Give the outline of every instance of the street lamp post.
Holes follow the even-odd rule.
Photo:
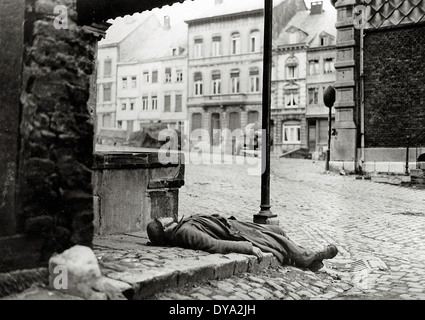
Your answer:
[[[272,28],[273,6],[273,0],[265,0],[264,13],[264,35],[263,58],[263,80],[262,103],[262,130],[266,132],[262,136],[262,156],[261,158],[263,171],[261,177],[261,199],[260,212],[254,215],[253,222],[261,224],[275,224],[279,221],[271,219],[278,217],[270,211],[270,130],[270,117],[271,95],[271,77],[272,55]]]
[[[332,115],[332,106],[333,106],[336,99],[335,95],[335,88],[331,86],[329,86],[325,89],[324,93],[324,97],[323,97],[325,105],[327,106],[329,110],[328,117],[328,139],[326,157],[326,166],[325,170],[329,172],[330,152],[331,137],[332,127],[331,119]]]

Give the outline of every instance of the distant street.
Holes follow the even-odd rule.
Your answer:
[[[158,299],[218,299],[229,296],[235,299],[313,299],[352,298],[381,299],[386,298],[425,299],[425,271],[423,267],[425,260],[425,191],[364,180],[357,180],[355,176],[345,176],[333,173],[324,174],[325,163],[321,161],[273,158],[271,166],[271,211],[278,215],[280,225],[294,241],[304,246],[317,249],[328,243],[335,243],[341,252],[326,264],[326,272],[315,273],[291,267],[285,267],[256,276],[248,275],[209,283],[205,285],[158,296]],[[233,215],[238,219],[252,221],[253,215],[259,211],[261,190],[261,177],[248,175],[249,164],[193,164],[189,162],[186,167],[185,186],[180,189],[179,216],[200,213],[218,213],[227,217]]]

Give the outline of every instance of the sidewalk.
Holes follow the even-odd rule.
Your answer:
[[[122,292],[124,297],[130,300],[141,300],[148,299],[154,295],[167,289],[180,288],[186,285],[208,280],[218,280],[227,278],[247,272],[254,273],[278,266],[278,262],[272,254],[266,252],[262,261],[258,262],[255,256],[240,254],[211,254],[206,252],[174,247],[160,247],[148,245],[148,238],[146,232],[138,232],[129,234],[101,236],[95,236],[93,243],[93,250],[98,260],[101,271],[106,281]],[[45,286],[39,284],[21,293],[6,297],[0,300],[81,300],[81,298],[50,290]]]
[[[211,254],[206,252],[172,247],[159,247],[147,245],[148,239],[145,232],[128,234],[96,237],[94,241],[94,250],[99,262],[103,275],[111,279],[124,290],[124,294],[127,298],[136,300],[147,299],[156,293],[166,289],[180,287],[203,280],[222,279],[246,272],[257,272],[272,267],[277,267],[278,263],[275,257],[267,253],[262,261],[258,262],[255,256],[239,254]]]

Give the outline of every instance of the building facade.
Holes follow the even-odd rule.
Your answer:
[[[250,123],[261,123],[262,98],[263,32],[264,22],[263,1],[253,0],[249,1],[216,1],[216,5],[206,13],[186,21],[188,25],[188,110],[189,130],[204,129],[208,132],[211,145],[220,145],[222,136],[218,129],[228,129],[232,131],[245,128]],[[286,24],[296,11],[305,9],[304,1],[286,0],[275,4],[273,22],[277,30]]]
[[[119,131],[125,131],[129,134],[161,122],[170,128],[184,130],[187,117],[186,99],[187,60],[186,53],[186,25],[181,25],[177,27],[171,25],[170,16],[165,16],[162,24],[154,14],[137,18],[125,17],[120,29],[119,22],[113,31],[119,36],[124,26],[127,33],[123,39],[111,40],[99,45],[99,65],[107,71],[111,69],[109,78],[101,69],[98,75],[98,98],[97,111],[98,131],[107,128],[113,128]],[[127,25],[136,24],[131,28]]]
[[[406,0],[402,1],[340,0],[332,2],[338,12],[337,29],[337,58],[335,66],[337,71],[336,90],[336,116],[335,127],[337,135],[332,137],[331,150],[331,167],[338,169],[343,168],[350,171],[373,173],[396,173],[407,174],[417,166],[418,160],[425,152],[425,107],[424,103],[425,91],[424,57],[425,51],[425,3],[421,1]]]
[[[107,44],[103,45],[99,45],[97,64],[97,89],[96,112],[96,126],[97,130],[104,128],[112,128],[116,127],[116,106],[117,84],[117,72],[118,52],[118,48],[117,44]]]
[[[288,22],[287,26],[281,33],[275,43],[273,54],[272,93],[272,122],[273,150],[277,154],[304,149],[316,159],[322,157],[327,148],[328,126],[329,109],[323,103],[323,92],[329,85],[333,85],[335,81],[335,71],[334,66],[336,51],[335,43],[336,31],[334,26],[336,19],[336,10],[324,10],[321,2],[313,2],[310,10],[304,10],[299,12]]]

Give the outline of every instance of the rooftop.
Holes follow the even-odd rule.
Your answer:
[[[223,0],[222,3],[210,6],[200,13],[201,14],[194,15],[189,19],[186,20],[186,22],[191,22],[206,19],[224,16],[240,13],[250,12],[264,9],[264,0]],[[287,0],[276,0],[272,3],[276,6]]]
[[[287,30],[294,28],[301,30],[305,35],[299,39],[299,43],[304,43],[310,46],[318,36],[325,33],[335,38],[336,36],[336,30],[335,25],[337,16],[336,15],[336,9],[327,7],[323,9],[322,13],[314,14],[310,14],[310,10],[298,11],[282,31],[275,43],[276,46],[281,46],[289,44],[289,34]]]

